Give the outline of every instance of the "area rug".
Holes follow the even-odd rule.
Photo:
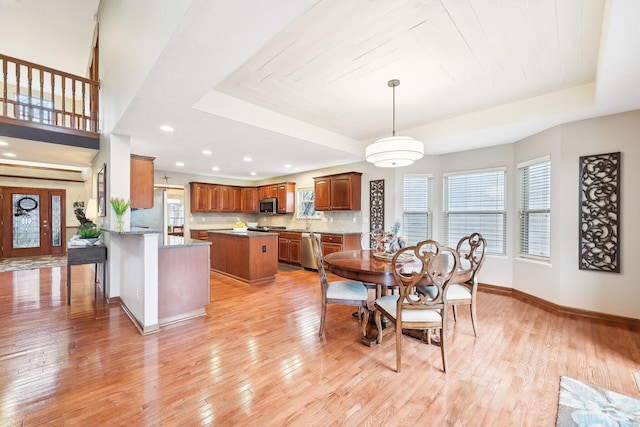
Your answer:
[[[589,385],[566,376],[562,376],[560,380],[560,386],[559,403],[556,427],[577,426],[583,427],[600,426],[619,426],[623,427],[640,426],[640,401],[633,398],[594,386]]]
[[[22,257],[8,258],[0,261],[0,272],[27,270],[66,266],[67,260],[66,256],[58,256],[44,255],[46,256]]]

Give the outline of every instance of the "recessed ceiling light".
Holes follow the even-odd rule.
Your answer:
[[[253,161],[252,160],[252,158],[250,157],[244,157],[243,160],[247,162]]]
[[[256,172],[251,172],[250,175],[253,176],[257,175]]]
[[[291,168],[291,165],[289,164],[285,164],[284,167],[287,168]]]
[[[0,141],[0,146],[6,146],[10,145],[8,143],[4,141]]]
[[[17,155],[13,153],[9,152],[7,152],[3,153],[4,156],[9,157],[17,157]]]
[[[212,153],[212,151],[210,150],[202,150],[202,154],[209,155],[213,154]]]
[[[184,167],[184,163],[182,162],[176,162],[176,166],[182,167],[183,165]]]
[[[212,168],[213,171],[218,171],[220,170],[219,167],[215,166],[213,167]]]
[[[292,170],[296,171],[299,171],[299,168],[297,167]]]
[[[163,131],[166,132],[172,132],[174,131],[173,127],[172,127],[168,125],[163,125],[159,128]]]

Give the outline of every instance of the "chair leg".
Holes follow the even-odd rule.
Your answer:
[[[362,331],[363,337],[366,336],[366,330],[369,318],[369,311],[367,307],[366,306],[359,309],[363,311],[363,317],[361,321]]]
[[[327,301],[323,300],[322,305],[321,317],[321,321],[319,333],[319,336],[322,336],[323,334],[325,324],[326,314],[326,302]]]
[[[402,348],[401,350],[402,344],[402,325],[397,323],[396,324],[396,359],[397,365],[396,372],[399,373],[401,372],[401,360]]]
[[[446,373],[447,365],[447,357],[445,348],[446,342],[446,341],[444,337],[444,328],[440,330],[440,344],[441,352],[443,367],[443,372]]]
[[[378,333],[377,339],[377,343],[380,344],[382,343],[382,337],[383,339],[381,320],[382,313],[378,310],[376,310],[374,314],[375,321]]]
[[[474,334],[475,337],[477,337],[477,324],[476,311],[476,307],[475,298],[474,298],[471,303],[470,309],[471,311],[471,317]]]
[[[452,305],[452,309],[454,318],[454,322],[457,322],[457,310],[456,305]]]

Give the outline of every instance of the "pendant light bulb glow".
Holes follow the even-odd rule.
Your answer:
[[[394,79],[388,82],[388,86],[393,88],[393,127],[392,136],[380,139],[366,147],[365,156],[367,161],[379,167],[398,167],[407,166],[424,156],[424,144],[410,137],[395,135],[395,87],[400,84],[400,80]]]

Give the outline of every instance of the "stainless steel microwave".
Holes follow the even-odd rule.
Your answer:
[[[259,212],[263,214],[277,214],[277,199],[275,198],[270,198],[266,199],[263,199],[259,201]]]

